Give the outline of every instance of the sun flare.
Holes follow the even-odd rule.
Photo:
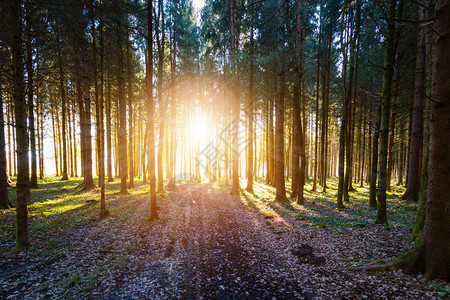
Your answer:
[[[191,124],[191,133],[192,137],[198,140],[204,139],[206,136],[208,129],[209,124],[208,124],[207,120],[201,117],[197,117]]]

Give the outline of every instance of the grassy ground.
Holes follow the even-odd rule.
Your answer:
[[[312,180],[307,180],[304,191],[305,205],[298,205],[292,198],[289,204],[279,203],[275,201],[275,187],[266,184],[262,179],[254,183],[254,193],[249,193],[243,189],[241,192],[241,201],[246,205],[258,211],[259,213],[270,216],[279,216],[285,214],[292,216],[300,220],[305,221],[312,226],[316,226],[322,228],[331,228],[338,231],[343,227],[364,227],[371,223],[373,223],[376,217],[376,210],[369,208],[369,185],[361,186],[354,184],[355,190],[350,192],[350,203],[344,203],[345,208],[338,210],[336,206],[337,185],[339,181],[334,177],[327,180],[327,193],[321,193],[322,189],[319,185],[316,192],[311,192],[312,188]],[[404,193],[405,188],[401,186],[397,186],[393,184],[390,192],[387,193],[388,220],[389,224],[386,229],[390,226],[399,226],[409,228],[413,226],[416,209],[416,204],[400,200],[400,196]],[[288,197],[291,192],[291,183],[289,179],[285,184]],[[241,180],[241,186],[245,188],[246,182]],[[226,190],[229,187],[221,187]]]
[[[53,229],[83,225],[99,221],[100,199],[100,192],[99,188],[86,192],[80,191],[79,185],[83,182],[82,178],[72,178],[67,181],[60,181],[58,177],[47,177],[39,181],[39,188],[31,190],[30,202],[28,206],[29,228],[30,235],[32,241],[34,236],[39,235],[46,229]],[[120,185],[120,179],[116,179],[112,182],[107,183],[106,196],[110,212],[118,217],[118,220],[129,217],[127,207],[132,204],[122,203],[122,200],[130,200],[137,201],[145,196],[149,189],[148,185],[143,185],[138,180],[135,189],[129,189],[129,195],[119,195]],[[0,211],[0,240],[10,240],[14,237],[15,229],[15,209]],[[15,207],[16,203],[15,188],[9,188],[9,197],[11,202]]]
[[[282,214],[287,214],[306,222],[312,226],[323,228],[332,228],[339,231],[343,227],[363,227],[373,222],[376,216],[376,211],[368,207],[368,186],[361,187],[355,185],[356,190],[350,193],[350,203],[345,203],[345,209],[336,210],[337,178],[328,178],[327,183],[327,193],[317,192],[311,192],[312,186],[312,181],[308,180],[305,187],[305,205],[301,206],[293,201],[286,205],[275,202],[275,187],[266,184],[262,179],[254,183],[254,193],[250,193],[244,190],[241,191],[241,201],[246,205],[257,210],[260,214],[276,216]],[[87,192],[80,192],[78,187],[82,182],[82,178],[72,178],[67,181],[60,181],[55,177],[47,177],[39,182],[39,189],[32,189],[30,203],[28,207],[31,240],[38,233],[45,229],[82,225],[98,221],[100,193],[98,189]],[[136,188],[129,190],[130,195],[119,195],[120,180],[115,178],[115,182],[107,183],[106,194],[108,209],[120,219],[134,218],[130,213],[134,201],[138,201],[148,195],[149,187],[136,180]],[[399,199],[400,195],[404,192],[404,188],[393,184],[391,192],[388,192],[388,221],[390,226],[413,227],[416,205]],[[14,237],[15,229],[15,216],[14,209],[0,212],[0,240],[10,240]],[[9,192],[10,201],[15,205],[15,189],[10,187]],[[230,186],[224,186],[219,182],[215,182],[212,187],[228,190]],[[133,201],[117,203],[118,198],[128,198]],[[291,191],[290,181],[287,181],[286,186],[288,196]],[[247,186],[245,180],[241,180],[241,187]],[[322,190],[319,186],[317,190]]]

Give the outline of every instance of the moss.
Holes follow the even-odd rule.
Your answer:
[[[418,206],[415,220],[413,229],[413,233],[410,241],[418,243],[422,234],[424,226],[426,214],[426,190],[425,190],[421,187],[420,191],[419,198]]]

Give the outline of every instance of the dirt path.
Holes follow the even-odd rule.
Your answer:
[[[262,216],[258,216],[227,195],[212,188],[187,185],[178,187],[177,192],[169,198],[161,214],[170,213],[163,218],[169,220],[163,230],[163,235],[152,230],[146,233],[146,238],[149,243],[160,238],[164,240],[160,245],[159,255],[153,259],[144,256],[136,259],[133,263],[140,266],[138,275],[109,293],[105,298],[137,297],[142,298],[168,298],[179,297],[187,299],[208,298],[233,299],[240,298],[268,298],[275,297],[279,299],[308,298],[313,295],[304,291],[304,283],[295,275],[298,265],[289,250],[276,234],[267,229],[267,222]]]

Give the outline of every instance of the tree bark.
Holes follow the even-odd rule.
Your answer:
[[[376,223],[382,224],[387,223],[386,202],[387,170],[389,127],[391,103],[391,90],[394,72],[395,54],[395,48],[394,44],[395,36],[395,24],[393,20],[395,18],[396,0],[389,0],[388,5],[388,19],[387,32],[385,44],[384,55],[383,84],[382,90],[381,109],[379,161],[378,184],[377,207],[377,214]]]
[[[66,102],[65,81],[63,69],[63,64],[61,50],[60,41],[58,41],[57,46],[58,63],[59,73],[59,88],[61,97],[62,119],[62,153],[63,161],[62,176],[61,180],[68,180],[67,157],[66,133]]]
[[[129,136],[128,145],[129,170],[130,178],[128,188],[135,188],[134,181],[134,174],[135,170],[134,161],[134,146],[133,141],[134,141],[133,137],[134,133],[133,128],[133,89],[132,66],[132,61],[130,48],[131,48],[130,42],[128,42],[126,47],[127,49],[127,67],[128,101],[128,115],[129,113],[128,122],[129,126],[128,127]]]
[[[111,83],[108,79],[107,84],[106,105],[106,133],[107,155],[107,172],[108,182],[113,182],[112,167],[112,132],[111,111]]]
[[[407,183],[407,188],[404,194],[401,198],[410,201],[417,202],[419,197],[420,179],[420,156],[423,140],[423,106],[425,95],[425,66],[426,62],[425,49],[425,31],[423,27],[419,26],[417,39],[416,58],[416,67],[415,78],[414,97],[412,117],[412,129],[409,153],[409,157]],[[419,19],[424,19],[424,9],[420,5],[419,12]]]
[[[232,104],[232,145],[231,149],[232,155],[232,182],[231,195],[239,195],[239,137],[238,138],[239,130],[240,108],[239,102],[238,85],[237,79],[236,68],[237,67],[233,66],[231,74],[232,86],[231,94]],[[235,0],[230,0],[230,25],[231,45],[230,54],[234,65],[235,55],[236,40],[235,23]]]
[[[12,206],[8,198],[8,189],[7,191],[8,184],[7,171],[6,148],[4,126],[3,98],[2,82],[2,78],[0,75],[0,209],[7,209],[12,207]]]
[[[249,95],[248,116],[248,132],[247,151],[247,184],[246,191],[253,193],[253,188],[254,170],[253,159],[254,151],[253,147],[254,119],[254,107],[253,103],[254,99],[254,57],[253,59],[254,51],[254,37],[253,20],[254,18],[253,13],[254,9],[253,8],[254,0],[251,1],[252,9],[250,36],[250,45],[249,58],[250,62],[249,77]]]
[[[276,118],[275,125],[275,174],[276,178],[275,182],[276,188],[276,201],[285,202],[287,201],[285,189],[285,183],[284,170],[285,166],[284,161],[284,97],[285,89],[284,52],[284,47],[285,37],[284,33],[285,23],[284,9],[283,8],[285,4],[283,0],[278,0],[277,3],[277,43],[279,51],[278,56],[276,82],[276,92],[277,90],[275,105]]]
[[[24,74],[22,46],[22,22],[21,20],[22,0],[10,0],[9,6],[11,10],[10,14],[11,38],[11,48],[13,67],[13,97],[15,108],[16,138],[17,138],[17,163],[18,167],[17,180],[17,201],[16,214],[17,218],[16,229],[16,249],[24,248],[29,246],[28,231],[27,204],[30,198],[29,173],[29,162],[28,153],[29,143],[27,125],[25,93]]]
[[[120,33],[117,52],[118,57],[117,76],[118,106],[119,107],[118,116],[119,119],[118,138],[119,166],[121,182],[120,189],[120,194],[128,194],[127,187],[128,164],[127,163],[127,124],[126,120],[127,108],[125,96],[125,84],[123,76],[124,72],[123,51],[124,44],[122,34]]]
[[[154,114],[153,91],[153,85],[152,81],[153,75],[153,43],[152,38],[153,28],[152,5],[152,1],[147,1],[148,9],[147,8],[148,24],[147,47],[148,57],[146,68],[146,82],[147,104],[147,125],[148,147],[147,146],[148,154],[148,168],[150,187],[150,213],[151,211],[150,220],[152,221],[158,219],[158,215],[156,201],[156,189],[155,166],[155,155],[154,132]]]
[[[31,167],[30,188],[38,188],[37,175],[37,156],[36,149],[34,117],[34,110],[33,87],[33,83],[34,75],[33,64],[32,41],[31,23],[30,16],[30,5],[31,4],[27,3],[26,8],[26,33],[27,39],[26,44],[27,58],[26,62],[27,76],[27,89],[28,111],[28,117],[29,121],[28,123],[30,143],[31,161]]]
[[[100,62],[99,68],[100,76],[99,89],[98,108],[97,123],[98,127],[97,134],[97,152],[99,163],[98,162],[99,176],[99,185],[101,189],[100,206],[100,217],[103,218],[109,215],[109,211],[106,209],[105,188],[105,164],[104,145],[105,147],[104,138],[104,72],[104,48],[103,25],[103,16],[101,16],[99,22],[99,38]]]
[[[158,142],[157,165],[157,172],[158,176],[157,185],[157,193],[165,193],[164,189],[163,158],[165,131],[166,102],[163,96],[164,56],[165,41],[164,10],[163,0],[158,0],[159,7],[158,12],[160,14],[159,21],[160,30],[161,36],[158,43],[158,84],[157,88],[158,92],[159,112],[159,138]]]
[[[411,272],[423,272],[427,280],[438,279],[450,281],[450,270],[449,266],[450,256],[450,240],[444,237],[450,236],[450,200],[448,196],[450,192],[450,154],[448,147],[450,140],[450,124],[447,119],[450,114],[450,85],[447,84],[450,77],[450,70],[448,66],[450,62],[450,25],[450,2],[446,0],[437,0],[435,6],[435,19],[433,25],[433,35],[432,62],[433,66],[432,83],[432,96],[430,126],[430,141],[428,174],[429,172],[425,223],[422,236],[419,244],[409,253],[407,270]]]

